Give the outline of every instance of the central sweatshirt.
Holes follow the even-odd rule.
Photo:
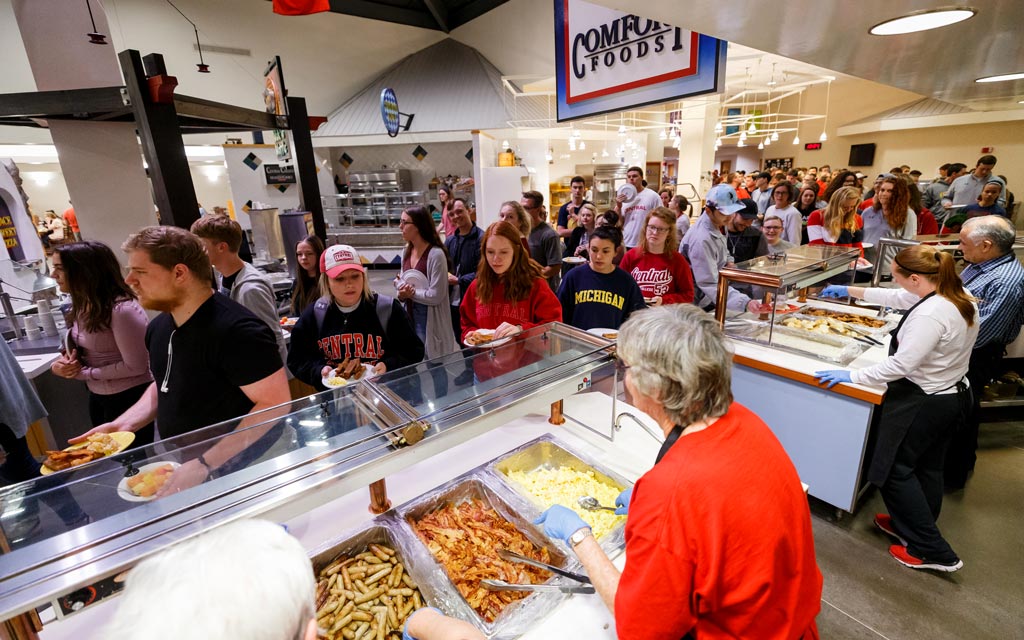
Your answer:
[[[487,303],[480,301],[477,295],[477,279],[471,282],[460,306],[462,334],[463,342],[467,334],[478,329],[495,329],[504,322],[522,326],[523,330],[542,324],[562,321],[562,310],[558,299],[544,278],[535,278],[528,298],[518,301],[509,301],[505,297],[503,284],[499,283],[492,292],[492,300]]]

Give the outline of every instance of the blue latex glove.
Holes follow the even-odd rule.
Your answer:
[[[541,514],[532,524],[542,525],[546,536],[564,541],[568,545],[570,536],[578,530],[589,526],[580,516],[570,509],[561,505],[554,505]]]
[[[409,624],[416,615],[425,610],[432,610],[443,615],[439,609],[432,607],[424,607],[413,612],[406,620],[403,630],[403,634],[402,636],[403,640],[416,640],[418,639],[408,633],[408,628]]]
[[[616,507],[615,514],[618,515],[627,515],[633,490],[633,487],[629,487],[620,493],[615,502]]]
[[[851,383],[851,373],[846,370],[826,370],[824,371],[819,371],[814,374],[820,384],[827,384],[826,387],[831,388],[838,383]]]
[[[819,298],[843,298],[849,295],[847,286],[839,285],[827,285],[818,295]]]

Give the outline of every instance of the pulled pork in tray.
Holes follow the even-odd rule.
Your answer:
[[[493,622],[507,605],[530,594],[525,592],[501,591],[489,591],[480,584],[481,579],[493,579],[522,584],[541,584],[548,580],[550,573],[527,565],[505,561],[497,556],[496,550],[500,548],[546,563],[552,562],[547,549],[537,547],[512,525],[481,500],[472,499],[457,505],[447,505],[411,523],[417,534],[437,560],[443,565],[452,581],[474,610],[488,622]]]
[[[878,329],[886,325],[886,321],[858,314],[844,313],[824,309],[814,308],[808,308],[800,311],[800,312],[806,315],[822,317],[829,317],[839,321]]]

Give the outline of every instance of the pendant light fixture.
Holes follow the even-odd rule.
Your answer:
[[[792,144],[795,145],[800,145],[799,133],[799,129],[802,112],[802,97],[803,89],[798,93],[798,115],[796,124],[797,128]]]
[[[193,26],[200,62],[196,64],[198,73],[210,73],[210,66],[204,62],[198,31],[196,24],[191,20],[169,0],[165,1],[180,14],[189,24]]]
[[[86,0],[86,3],[92,27],[92,31],[87,34],[89,38],[89,43],[99,45],[105,45],[107,44],[105,35],[98,32],[95,22],[93,14],[91,9],[90,0]]]
[[[827,85],[826,103],[825,116],[822,132],[819,138],[821,142],[827,141],[827,135],[826,133],[828,118],[830,103],[830,89],[832,80],[830,79]]]

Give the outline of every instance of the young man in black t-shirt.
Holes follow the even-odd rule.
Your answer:
[[[129,237],[122,248],[127,252],[129,271],[125,281],[133,290],[144,308],[163,312],[148,325],[146,340],[154,382],[139,401],[117,419],[94,428],[73,442],[93,433],[135,430],[155,419],[162,438],[170,438],[291,401],[285,372],[276,341],[266,324],[242,306],[213,290],[212,267],[200,239],[186,230],[170,226],[147,227]],[[157,495],[166,495],[200,484],[215,470],[235,460],[244,450],[250,459],[257,449],[270,446],[264,440],[274,426],[268,423],[248,430],[237,437],[223,438],[200,455],[182,464]],[[273,419],[266,413],[258,419],[240,421],[235,430]]]

